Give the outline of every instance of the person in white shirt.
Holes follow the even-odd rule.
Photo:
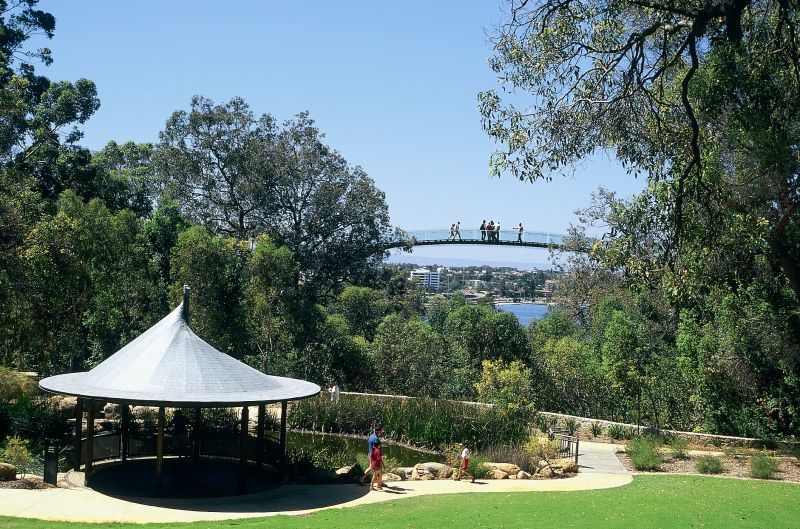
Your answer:
[[[462,449],[460,456],[461,460],[459,468],[456,470],[456,474],[454,478],[457,481],[461,479],[462,473],[467,475],[471,478],[471,482],[475,483],[475,476],[467,470],[469,463],[470,451],[468,447],[466,441],[460,444]]]
[[[339,399],[340,391],[338,384],[334,382],[333,386],[330,388],[331,400],[332,403],[337,403]]]

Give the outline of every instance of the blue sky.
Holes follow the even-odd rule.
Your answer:
[[[546,182],[527,183],[489,176],[488,158],[494,146],[482,130],[477,105],[477,92],[498,86],[487,60],[492,50],[485,34],[502,20],[502,3],[494,0],[449,2],[259,2],[156,1],[119,2],[42,0],[40,7],[56,15],[56,35],[50,42],[36,41],[53,49],[54,65],[39,70],[56,80],[92,79],[97,85],[102,107],[85,127],[84,145],[97,150],[110,140],[155,141],[172,111],[188,108],[192,95],[201,94],[220,102],[241,95],[257,113],[269,113],[282,120],[307,109],[327,136],[327,142],[354,164],[361,165],[386,194],[393,224],[409,229],[445,227],[459,219],[463,225],[476,227],[482,218],[494,218],[509,227],[521,222],[529,229],[562,233],[575,220],[574,211],[587,205],[592,192],[600,185],[628,196],[643,188],[643,181],[628,175],[606,156],[597,156],[576,169],[574,177]],[[494,262],[542,263],[546,254],[532,250],[470,247],[418,248],[410,258],[456,257]]]

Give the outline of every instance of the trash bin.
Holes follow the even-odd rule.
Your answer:
[[[58,462],[58,452],[56,444],[52,442],[47,442],[45,446],[44,465],[44,482],[54,486],[57,484]]]

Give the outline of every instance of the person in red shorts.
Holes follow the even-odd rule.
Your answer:
[[[372,490],[377,481],[377,485],[376,490],[380,491],[383,489],[382,474],[383,466],[380,440],[377,440],[371,453],[370,458],[370,469],[373,473],[373,475],[370,484],[370,490]]]
[[[462,473],[467,475],[471,478],[471,482],[475,483],[475,476],[468,471],[470,452],[466,442],[462,442],[461,445],[462,450],[460,455],[461,459],[460,466],[457,470],[454,479],[456,481],[461,479]]]

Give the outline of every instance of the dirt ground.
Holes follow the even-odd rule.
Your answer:
[[[701,455],[708,454],[720,457],[722,463],[723,471],[720,476],[750,478],[750,459],[754,451],[743,450],[722,452],[718,451],[708,451],[690,450],[684,458],[674,458],[667,449],[661,453],[665,461],[661,466],[661,471],[656,473],[700,474],[696,469],[697,458]],[[777,456],[779,466],[774,478],[779,481],[800,482],[800,459],[795,457]],[[643,473],[634,469],[627,454],[623,451],[616,454],[628,470],[632,472]]]
[[[52,488],[52,485],[44,483],[41,479],[33,478],[24,478],[8,481],[0,481],[0,489],[41,489]]]

